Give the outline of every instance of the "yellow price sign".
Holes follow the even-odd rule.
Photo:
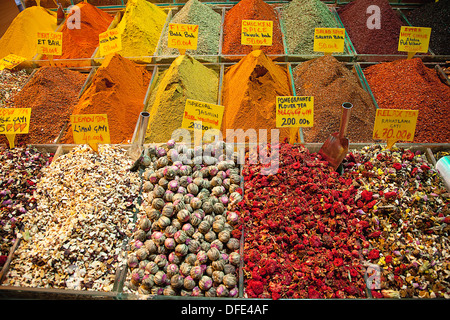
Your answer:
[[[220,130],[221,128],[222,121],[224,109],[224,106],[198,101],[187,99],[183,116],[182,124],[182,128],[190,130],[202,130],[203,132],[207,130],[214,129]]]
[[[280,128],[287,127],[312,127],[314,123],[314,96],[276,96],[276,126]]]
[[[168,30],[168,47],[173,48],[179,49],[183,55],[185,50],[196,50],[197,48],[199,27],[198,25],[184,24],[169,23]]]
[[[389,149],[398,141],[413,141],[418,115],[418,110],[385,109],[377,109],[373,133],[373,140],[387,140],[387,148]]]
[[[12,69],[23,62],[27,60],[26,58],[13,54],[10,54],[0,60],[0,70],[5,69]]]
[[[71,121],[73,137],[75,144],[88,144],[94,151],[98,152],[98,144],[110,144],[110,133],[107,115],[105,114],[79,114],[75,115],[71,115]]]
[[[408,58],[412,58],[415,53],[428,53],[429,44],[431,33],[431,28],[423,27],[418,27],[402,26],[400,32],[398,47],[398,51],[404,52],[408,52]]]
[[[44,54],[49,56],[58,55],[62,55],[63,32],[37,32],[37,52],[40,54]]]
[[[273,37],[273,21],[257,20],[242,20],[241,29],[241,45],[251,45],[256,48],[260,46],[271,46]]]
[[[323,52],[327,53],[338,52],[344,52],[345,36],[345,28],[315,28],[313,50],[317,52]]]
[[[100,54],[101,56],[105,56],[109,54],[117,52],[122,50],[122,46],[121,35],[119,31],[115,28],[99,34],[99,46]]]
[[[15,134],[26,134],[29,132],[29,128],[31,113],[31,108],[0,108],[0,134],[5,134],[9,142],[10,148],[14,148],[15,144]]]

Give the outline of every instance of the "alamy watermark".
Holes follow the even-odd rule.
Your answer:
[[[379,6],[375,5],[371,5],[367,7],[366,12],[368,14],[370,14],[366,22],[366,25],[368,29],[381,29],[381,11]]]
[[[80,8],[76,5],[72,5],[67,8],[68,17],[66,23],[67,28],[71,30],[76,29],[81,29],[81,12]]]

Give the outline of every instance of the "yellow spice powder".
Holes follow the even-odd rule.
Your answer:
[[[125,57],[131,57],[152,56],[156,49],[159,38],[167,18],[167,15],[165,11],[153,4],[144,0],[129,0],[126,7],[124,15],[117,26],[117,28],[121,34],[122,42],[122,50],[118,53]]]
[[[50,32],[55,31],[57,24],[56,14],[41,7],[36,6],[32,6],[19,13],[13,21],[3,36],[0,40],[0,59],[10,54],[16,54],[30,60],[37,54],[37,32]]]

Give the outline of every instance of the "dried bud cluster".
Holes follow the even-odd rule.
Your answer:
[[[143,201],[139,215],[137,226],[130,244],[128,255],[128,265],[129,269],[125,289],[140,294],[236,297],[238,293],[237,269],[240,264],[240,257],[238,253],[241,232],[235,227],[239,221],[239,215],[233,211],[237,205],[229,202],[230,198],[241,200],[240,175],[239,169],[234,160],[223,157],[214,157],[226,146],[222,144],[210,144],[192,149],[171,141],[164,146],[158,147],[151,146],[144,151],[144,156],[149,160],[143,175]]]

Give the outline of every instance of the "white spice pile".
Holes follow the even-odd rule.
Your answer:
[[[24,229],[21,242],[15,253],[4,285],[49,288],[63,288],[81,290],[112,291],[114,284],[116,270],[122,261],[124,239],[128,236],[133,225],[133,203],[139,191],[140,179],[137,173],[133,173],[128,170],[132,164],[124,149],[118,146],[100,145],[98,154],[93,152],[87,145],[79,145],[70,152],[55,159],[51,166],[44,170],[42,180],[38,183],[35,195],[38,204],[36,209],[29,211],[24,218]]]

